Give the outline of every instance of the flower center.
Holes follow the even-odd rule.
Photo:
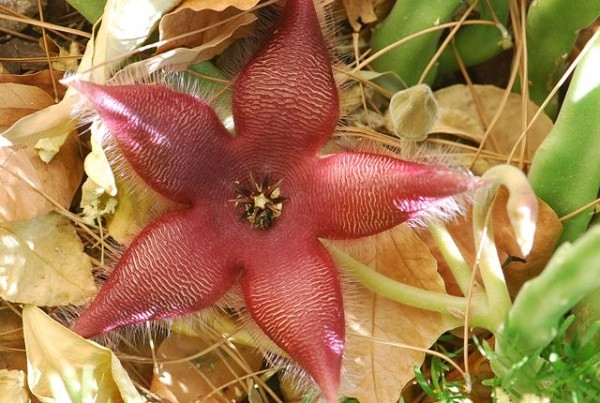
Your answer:
[[[261,181],[257,183],[251,175],[250,186],[244,186],[238,181],[235,182],[235,187],[238,194],[236,198],[228,200],[236,205],[242,205],[244,209],[240,219],[248,222],[252,228],[261,229],[267,229],[272,226],[275,220],[282,214],[283,202],[285,200],[281,195],[280,185],[282,181],[280,180],[271,184],[267,176]]]

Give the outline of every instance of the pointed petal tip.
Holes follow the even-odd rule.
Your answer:
[[[98,335],[103,332],[95,329],[90,325],[89,321],[85,320],[85,313],[73,323],[70,329],[73,332],[79,335],[84,338],[88,339]]]
[[[431,196],[438,197],[445,197],[455,195],[479,188],[487,183],[486,181],[478,177],[473,176],[466,173],[454,170],[445,166],[430,165],[426,168],[429,172],[428,177],[425,181],[431,186],[430,189],[432,193]]]
[[[322,372],[315,380],[320,389],[323,396],[328,403],[339,402],[340,375],[341,371],[341,350],[340,353],[335,362],[332,366],[331,363],[325,363],[322,369]]]
[[[329,403],[338,402],[339,398],[340,381],[342,358],[345,343],[344,336],[335,331],[331,330],[320,356],[319,362],[306,369],[312,377],[315,382],[318,386],[324,399]]]
[[[93,83],[91,82],[78,79],[70,79],[65,83],[74,88],[79,92],[82,97],[86,99],[94,105],[98,107],[103,98],[103,96],[107,94],[107,86]]]
[[[76,90],[85,95],[91,90],[91,88],[97,87],[99,86],[90,82],[78,79],[77,79],[73,77],[62,81],[64,85],[65,84],[76,89]]]

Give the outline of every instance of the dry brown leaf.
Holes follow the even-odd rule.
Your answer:
[[[44,108],[53,104],[54,102],[53,98],[47,93],[41,89],[33,86],[13,83],[4,83],[0,85],[0,130],[2,131],[6,129],[19,119],[36,111]]]
[[[65,208],[69,207],[80,183],[83,171],[76,137],[70,137],[53,160],[47,164],[41,160],[36,149],[31,145],[19,145],[12,148],[0,148],[0,186],[4,189],[0,196],[0,222],[26,220],[52,211],[55,207],[48,199],[52,199]],[[36,191],[27,183],[32,183]]]
[[[439,118],[430,133],[448,133],[473,142],[478,145],[482,139],[486,128],[467,85],[454,85],[434,92],[439,106]],[[486,143],[484,149],[508,156],[521,133],[523,128],[521,120],[523,107],[521,95],[511,93],[493,130],[492,136]],[[489,85],[473,85],[474,89],[479,99],[488,122],[492,119],[501,105],[501,101],[504,95],[504,89]],[[534,152],[551,129],[553,124],[550,118],[543,112],[528,132],[527,136],[526,159],[530,160]],[[538,108],[532,101],[527,104],[527,121],[531,120]]]
[[[0,308],[0,348],[2,348],[0,355],[0,368],[5,368],[15,370],[21,370],[25,371],[27,368],[22,329],[22,322],[20,317],[11,309],[7,306],[3,304]]]
[[[163,17],[159,26],[161,40],[168,40],[193,31],[202,30],[201,32],[170,41],[158,49],[158,54],[178,47],[193,48],[212,43],[212,50],[205,49],[203,59],[208,59],[220,53],[236,39],[249,34],[252,22],[256,21],[256,17],[250,13],[241,13],[240,11],[249,10],[257,4],[259,0],[234,0],[222,1],[200,0],[187,0],[174,10]]]
[[[12,83],[33,86],[42,89],[52,97],[54,97],[54,92],[53,79],[56,84],[56,88],[58,93],[58,97],[62,98],[68,88],[58,82],[63,76],[63,72],[51,71],[48,69],[29,74],[18,75],[16,74],[0,74],[0,84],[5,83]]]
[[[382,344],[352,334],[357,333],[392,342],[397,342],[428,349],[438,338],[441,334],[453,327],[455,322],[445,319],[442,315],[406,306],[387,299],[361,287],[353,293],[346,305],[347,337],[347,347],[344,365],[347,370],[342,391],[345,395],[354,397],[363,402],[393,402],[397,400],[404,385],[414,377],[413,366],[420,366],[424,358],[424,353]],[[384,233],[354,241],[335,241],[336,246],[342,248],[352,257],[395,280],[428,290],[445,293],[444,285],[441,277],[437,271],[437,263],[427,248],[408,226],[404,224]]]
[[[377,17],[374,10],[374,4],[375,0],[343,0],[343,4],[346,10],[350,24],[355,31],[359,31],[361,27],[361,24],[368,24],[376,21]]]
[[[513,261],[504,270],[508,287],[511,294],[514,297],[524,282],[538,275],[552,255],[562,231],[562,226],[556,214],[548,205],[538,198],[539,209],[536,232],[532,249],[528,256],[522,256],[515,239],[506,209],[508,193],[505,189],[501,187],[493,208],[492,219],[495,241],[499,254],[500,261],[504,262],[510,255],[526,261]],[[447,224],[448,229],[462,253],[468,265],[473,266],[475,256],[471,215],[470,209],[465,216]],[[439,263],[439,269],[446,282],[448,293],[455,295],[462,295],[436,245],[431,236],[426,230],[419,235],[429,247]]]
[[[26,220],[50,211],[55,207],[42,194],[55,201],[65,208],[69,207],[81,180],[83,169],[76,137],[72,135],[54,159],[48,165],[39,159],[38,152],[31,143],[18,145],[10,148],[4,147],[0,148],[0,186],[4,189],[0,196],[0,222]],[[4,129],[22,117],[47,106],[53,104],[53,100],[46,92],[39,88],[27,85],[10,83],[0,84],[0,131]],[[33,185],[41,194],[34,190],[27,182]]]
[[[263,357],[254,349],[246,347],[235,347],[228,345],[219,348],[199,357],[193,357],[203,350],[212,346],[205,338],[189,336],[174,332],[167,337],[160,346],[157,352],[158,361],[180,360],[191,357],[183,362],[159,364],[158,373],[153,377],[151,391],[166,400],[172,402],[209,401],[235,401],[246,395],[251,384],[251,378],[241,378],[260,369]]]

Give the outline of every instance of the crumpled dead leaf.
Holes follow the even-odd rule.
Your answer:
[[[53,402],[58,400],[53,398],[59,391],[64,390],[65,385],[74,386],[81,382],[86,375],[95,382],[86,383],[82,385],[82,390],[88,388],[91,395],[96,398],[92,401],[105,402],[110,400],[114,402],[142,402],[143,400],[117,358],[110,350],[79,336],[52,319],[40,309],[34,306],[26,305],[23,309],[23,328],[28,364],[27,383],[32,393],[42,402]]]
[[[176,69],[182,70],[194,63],[210,59],[224,51],[234,40],[250,34],[257,19],[255,15],[249,12],[240,12],[240,10],[249,10],[257,4],[258,0],[219,1],[189,0],[183,3],[176,9],[162,18],[159,27],[161,40],[165,40],[169,42],[160,47],[156,56],[134,63],[126,67],[125,74],[129,71],[143,71],[151,73],[163,68]],[[184,34],[201,29],[197,34],[189,35]]]
[[[0,297],[10,302],[33,304],[43,306],[53,306],[83,303],[96,294],[95,284],[91,271],[91,263],[89,258],[83,251],[83,245],[70,221],[54,212],[31,220],[6,223],[0,225]]]
[[[179,47],[192,48],[210,42],[217,36],[221,36],[230,38],[220,42],[215,54],[219,53],[235,40],[237,35],[250,33],[247,26],[258,19],[251,13],[240,13],[255,7],[259,0],[237,0],[217,1],[195,0],[185,0],[182,4],[162,18],[159,25],[160,39],[168,42],[157,49],[159,53]],[[184,34],[198,30],[202,31],[189,36]],[[246,31],[235,34],[242,27],[246,27]]]
[[[57,83],[62,77],[62,72],[46,69],[30,74],[0,74],[0,83],[12,83],[33,86],[42,89],[51,96],[54,97],[54,89],[53,80]],[[66,91],[66,87],[58,83],[56,87],[59,99],[63,97]]]
[[[34,86],[16,83],[7,82],[0,84],[0,130],[4,130],[11,125],[17,120],[22,117],[53,104],[54,102],[50,95],[41,89]]]
[[[115,196],[117,192],[114,175],[111,168],[107,157],[103,148],[103,140],[106,130],[100,121],[94,121],[90,127],[91,135],[90,137],[91,151],[86,157],[84,164],[85,170],[88,177],[86,183],[96,184],[99,189],[98,193],[105,193],[111,196]],[[83,198],[87,197],[84,194]]]
[[[455,326],[456,322],[436,313],[409,307],[387,299],[361,287],[352,291],[346,301],[347,343],[344,365],[346,374],[342,388],[342,393],[365,402],[392,402],[397,400],[404,385],[414,377],[413,367],[422,365],[424,353],[378,343],[367,338],[369,337],[428,349],[438,339],[441,334]],[[437,263],[427,248],[407,225],[403,224],[393,229],[371,237],[350,241],[334,241],[336,246],[344,249],[349,255],[392,279],[428,290],[445,293],[444,283],[437,271]],[[356,333],[366,337],[358,337]]]
[[[77,72],[78,77],[98,83],[104,83],[110,70],[122,62],[123,58],[128,57],[128,53],[142,44],[148,37],[162,15],[177,5],[181,0],[108,0],[106,5],[102,23],[97,33],[88,43]],[[38,140],[42,138],[59,136],[72,131],[76,125],[71,116],[73,110],[79,100],[77,93],[74,89],[69,88],[61,102],[53,105],[22,118],[9,128],[0,133],[0,147]]]
[[[348,19],[354,31],[359,31],[361,27],[361,24],[368,24],[376,21],[377,17],[374,10],[375,4],[374,6],[375,0],[343,0],[343,4],[346,10],[348,17]]]
[[[56,207],[47,199],[51,199],[62,206],[68,209],[80,183],[83,172],[76,136],[71,136],[59,154],[54,160],[47,164],[40,160],[37,152],[32,143],[21,144],[11,148],[0,148],[0,184],[4,191],[0,195],[0,222],[18,220],[25,220],[48,212]],[[46,92],[39,88],[27,85],[10,83],[2,83],[0,87],[0,130],[9,126],[20,117],[24,116],[53,103],[52,98]]]
[[[503,269],[510,294],[514,297],[523,284],[540,273],[553,253],[562,231],[562,226],[556,214],[548,205],[538,198],[539,208],[537,226],[532,251],[526,256],[522,256],[520,249],[516,242],[506,209],[508,194],[505,188],[500,188],[493,208],[492,219],[495,241],[499,254],[500,262],[504,262],[510,257],[517,257]],[[448,229],[466,261],[469,266],[473,266],[476,254],[474,247],[471,214],[470,209],[463,217],[457,217],[453,222],[445,224]],[[449,269],[430,234],[426,230],[418,235],[430,248],[439,263],[439,270],[446,283],[447,291],[454,295],[462,295]]]
[[[199,352],[211,347],[211,343],[205,338],[186,335],[175,332],[169,335],[161,344],[157,351],[157,357],[159,361],[173,361],[178,360],[178,362],[159,364],[158,371],[153,378],[150,390],[170,402],[185,402],[201,400],[206,401],[236,401],[247,394],[253,388],[251,378],[242,378],[259,370],[261,366],[263,357],[256,349],[228,344],[197,357]]]
[[[468,86],[460,84],[444,88],[434,92],[439,108],[439,118],[429,133],[437,133],[450,134],[479,145],[485,132],[486,127],[478,110]],[[521,119],[523,107],[521,95],[511,92],[490,137],[483,148],[507,157],[515,144],[523,129]],[[505,90],[491,85],[473,85],[472,87],[480,100],[482,108],[489,123],[500,107]],[[528,132],[525,160],[530,160],[535,151],[549,132],[553,125],[552,121],[546,114],[542,114],[536,121]],[[533,102],[529,101],[527,107],[527,120],[529,121],[539,108]],[[497,163],[502,161],[493,161]]]
[[[30,401],[26,386],[25,385],[25,372],[20,370],[14,370],[0,369],[0,403],[26,403]]]

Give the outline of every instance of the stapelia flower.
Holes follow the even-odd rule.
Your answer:
[[[263,331],[312,376],[329,402],[337,399],[344,342],[344,315],[340,285],[336,266],[317,238],[347,239],[368,236],[395,226],[448,197],[475,187],[475,181],[443,167],[424,165],[375,154],[347,152],[324,156],[317,154],[335,129],[339,112],[339,100],[326,47],[311,0],[289,0],[272,35],[236,78],[233,96],[233,111],[237,137],[231,137],[209,105],[196,98],[159,85],[103,86],[81,81],[72,84],[91,101],[132,167],[146,183],[160,193],[189,207],[156,219],[141,232],[124,253],[93,303],[74,324],[73,330],[86,338],[123,326],[149,320],[173,317],[209,307],[237,281],[241,281],[247,310]]]

